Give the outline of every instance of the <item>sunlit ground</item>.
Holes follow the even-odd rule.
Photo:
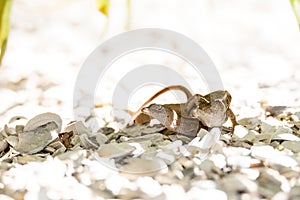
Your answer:
[[[214,63],[223,82],[224,89],[228,90],[233,97],[232,108],[238,119],[246,117],[265,117],[264,106],[291,106],[299,110],[300,100],[300,61],[299,57],[300,47],[299,28],[288,0],[253,0],[241,1],[193,0],[189,1],[179,0],[150,1],[132,0],[129,15],[125,0],[111,0],[110,16],[106,17],[98,11],[94,0],[30,0],[14,0],[11,15],[11,29],[6,53],[0,71],[0,125],[1,129],[13,116],[24,116],[30,118],[43,112],[57,113],[63,120],[64,125],[74,119],[73,112],[73,95],[76,78],[81,67],[93,50],[103,42],[119,33],[140,28],[157,28],[173,30],[186,36],[198,43],[207,53]],[[167,174],[153,178],[144,176],[132,181],[106,168],[94,159],[91,160],[86,150],[78,151],[69,151],[60,158],[49,156],[47,160],[41,163],[33,162],[3,172],[5,184],[0,183],[0,192],[7,184],[14,196],[13,190],[28,187],[27,197],[52,198],[85,198],[106,195],[111,199],[123,191],[135,197],[137,189],[143,197],[154,197],[161,195],[170,199],[192,197],[197,198],[199,193],[218,199],[227,199],[227,194],[218,187],[222,184],[222,189],[230,191],[235,195],[241,185],[254,194],[261,192],[266,180],[273,186],[262,192],[265,198],[272,196],[273,188],[278,200],[294,189],[299,189],[296,183],[299,170],[299,148],[294,141],[299,142],[299,138],[292,134],[296,125],[290,124],[284,128],[285,122],[270,118],[271,125],[264,122],[258,125],[263,137],[271,132],[277,135],[288,132],[286,147],[276,141],[271,144],[250,146],[247,142],[237,141],[246,147],[229,147],[220,142],[213,155],[200,166],[182,155],[180,162],[187,167],[196,165],[192,172],[199,180],[193,180],[191,188],[184,188],[180,185],[189,184],[189,174],[183,174],[183,169],[174,164]],[[137,66],[149,64],[158,64],[170,67],[183,76],[190,85],[194,93],[205,94],[209,92],[205,80],[193,72],[193,68],[185,61],[175,55],[160,51],[138,51],[118,59],[101,79],[95,93],[95,103],[106,105],[113,101],[112,95],[117,84],[124,75]],[[129,92],[128,109],[136,109],[148,98],[165,85],[155,84],[150,87],[140,87],[133,91],[127,91],[125,84],[124,91]],[[171,95],[165,95],[156,100],[160,102],[175,103],[176,99]],[[242,170],[228,175],[226,171],[229,165]],[[239,126],[237,133],[249,136],[247,128]],[[292,172],[287,177],[276,171],[277,167]],[[218,180],[219,172],[224,174],[223,180]],[[181,183],[173,184],[171,177]],[[251,198],[250,194],[245,194],[244,199]],[[253,122],[245,120],[244,124],[249,125]],[[295,113],[294,118],[299,120],[299,114]],[[91,112],[83,112],[87,118]],[[262,144],[261,140],[265,142],[264,138],[255,142]],[[25,155],[24,162],[31,158]],[[76,109],[86,111],[78,105]],[[253,130],[250,136],[256,137]],[[54,175],[48,174],[50,168]],[[177,148],[175,141],[171,144]],[[141,74],[142,78],[148,74]]]

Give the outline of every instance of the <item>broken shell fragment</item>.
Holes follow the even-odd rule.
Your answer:
[[[101,133],[96,133],[95,136],[95,138],[98,144],[101,145],[107,142],[108,140],[107,136]]]
[[[56,138],[58,137],[58,133],[57,131],[59,127],[58,127],[56,123],[53,121],[39,127],[32,131],[26,131],[20,134],[19,135],[19,141],[15,149],[21,153],[31,154],[36,153],[40,151],[45,148],[48,144]]]
[[[100,145],[104,144],[108,139],[106,136],[100,133],[97,133],[92,135],[84,134],[79,135],[80,141],[81,146],[86,149],[98,149]]]
[[[296,153],[299,153],[300,151],[300,141],[284,141],[281,145],[286,148],[291,150],[292,151]]]
[[[4,127],[4,131],[7,136],[12,135],[16,135],[16,131],[15,128],[9,127],[6,125]]]
[[[241,125],[245,127],[250,130],[253,130],[254,129],[261,124],[261,121],[259,119],[255,118],[245,118],[241,119],[237,122]]]
[[[57,128],[57,132],[60,132],[61,130],[62,124],[62,120],[59,115],[58,115],[54,113],[47,112],[36,116],[28,121],[24,128],[24,131],[32,131],[43,125],[47,124],[51,122],[53,122],[56,124]]]
[[[167,168],[167,167],[166,163],[159,159],[152,159],[152,160],[137,158],[131,158],[130,160],[129,158],[128,164],[124,165],[120,167],[120,171],[124,173],[134,174],[146,176],[152,176],[156,174],[162,170]]]
[[[108,135],[116,131],[112,128],[110,127],[103,127],[101,128],[97,131],[97,132],[101,133],[105,135]]]
[[[90,135],[91,133],[91,131],[84,125],[82,121],[77,121],[75,122],[74,122],[70,124],[66,127],[64,131],[67,132],[71,132],[71,131],[76,135],[86,134]]]
[[[15,132],[16,130],[16,134],[21,134],[19,133],[24,132],[24,126],[22,125],[16,125]]]
[[[152,133],[154,134],[149,134],[141,136],[135,137],[131,139],[129,139],[129,142],[139,142],[139,143],[147,141],[156,142],[156,143],[159,142],[163,142],[163,135],[159,133]]]
[[[141,124],[143,125],[139,125],[127,127],[121,131],[132,137],[140,136],[141,135],[145,135],[153,133],[157,133],[165,129],[166,129],[163,125],[159,124],[155,124],[152,126],[149,124]]]
[[[11,118],[8,123],[10,124],[15,122],[18,121],[22,120],[26,120],[27,118],[23,116],[15,116]]]
[[[65,152],[67,148],[63,145],[63,143],[59,141],[56,141],[51,143],[44,149],[46,150],[47,148],[48,152],[52,153],[52,156],[55,156]]]
[[[64,148],[65,148],[65,147],[62,142],[58,141],[56,141],[51,143],[48,145],[48,146],[53,148],[57,150],[57,149]]]
[[[282,190],[286,192],[286,191],[290,190],[286,178],[281,175],[276,171],[272,169],[261,169],[260,171],[260,175],[257,180],[256,182],[258,185],[258,193],[263,196],[264,196],[269,199],[277,193],[281,191]]]
[[[0,155],[1,153],[2,152],[8,147],[8,142],[5,140],[1,140],[0,143]]]
[[[114,158],[126,155],[131,154],[136,148],[132,146],[127,143],[109,143],[111,144],[106,144],[101,146],[99,150],[97,151],[99,156],[101,157],[108,158]]]
[[[97,149],[99,147],[99,143],[98,145],[96,138],[91,136],[90,137],[86,134],[83,134],[79,135],[79,137],[81,142],[81,146],[86,149]]]
[[[10,146],[15,147],[16,147],[19,141],[18,137],[16,136],[8,136],[6,139],[6,140]]]

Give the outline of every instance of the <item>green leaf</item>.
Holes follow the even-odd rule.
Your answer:
[[[300,29],[300,0],[290,0],[291,4],[293,8],[293,10],[296,16],[298,23]]]
[[[11,8],[12,0],[0,0],[0,64],[5,53],[9,31],[10,26],[9,19]]]
[[[108,16],[109,10],[109,2],[110,4],[109,0],[96,0],[97,4],[98,10],[105,15]]]
[[[126,26],[125,24],[126,30],[128,30],[130,29],[131,19],[131,0],[127,0],[126,3],[127,13]]]

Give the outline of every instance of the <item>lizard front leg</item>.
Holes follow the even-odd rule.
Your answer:
[[[227,111],[227,115],[229,118],[232,124],[232,131],[230,135],[231,135],[231,138],[234,132],[235,126],[239,124],[238,123],[236,120],[236,117],[232,110],[229,108]]]

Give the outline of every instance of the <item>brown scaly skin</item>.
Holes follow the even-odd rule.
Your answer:
[[[194,118],[185,117],[180,115],[174,110],[166,106],[165,106],[158,104],[152,104],[148,107],[142,108],[142,112],[156,119],[168,129],[182,134],[191,137],[195,137],[202,126],[202,128],[204,127],[198,119]]]
[[[194,117],[200,120],[205,126],[210,127],[221,127],[230,117],[231,123],[232,121],[233,129],[238,124],[236,120],[235,116],[229,106],[231,102],[231,96],[229,92],[223,90],[219,90],[208,94],[204,96],[197,94],[190,98],[187,102],[185,107],[188,114],[188,116]]]
[[[137,111],[133,114],[131,122],[130,121],[128,125],[137,124],[142,124],[150,121],[150,117],[148,115],[141,112],[142,109],[151,103],[152,99],[153,100],[162,94],[169,91],[176,90],[182,91],[186,96],[188,100],[191,96],[192,98],[192,93],[186,88],[184,86],[178,85],[172,85],[174,86],[169,86],[164,88],[156,93],[145,102]],[[179,113],[181,113],[181,108],[183,107],[179,106],[182,104],[166,104],[165,106],[177,111]]]

